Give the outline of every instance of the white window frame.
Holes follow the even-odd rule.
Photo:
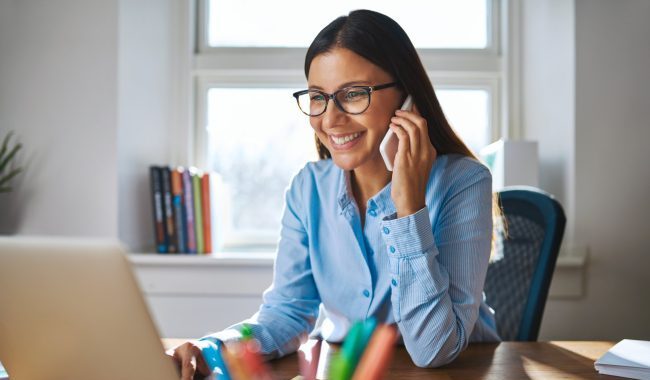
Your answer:
[[[188,139],[187,156],[191,164],[202,167],[206,167],[207,143],[207,92],[212,88],[303,88],[306,83],[303,68],[304,59],[307,48],[238,47],[210,47],[207,43],[208,0],[192,0],[186,13],[195,16],[187,19],[188,27],[192,32],[190,49],[180,49],[191,52],[189,71],[186,78],[192,88],[188,121],[191,126]],[[516,0],[486,0],[488,7],[488,43],[485,49],[418,49],[418,53],[433,84],[436,89],[475,89],[488,91],[490,105],[490,135],[493,140],[519,137],[518,104],[518,36],[519,6]],[[228,238],[225,242],[226,249],[243,248],[239,245],[270,246],[276,244],[277,237],[245,235]]]

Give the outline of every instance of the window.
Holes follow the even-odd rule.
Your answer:
[[[307,47],[313,38],[325,25],[339,16],[345,14],[354,9],[371,9],[388,15],[399,23],[408,33],[414,44],[421,48],[485,48],[488,44],[487,4],[485,0],[461,0],[397,1],[356,0],[352,8],[350,0],[330,0],[326,4],[320,3],[279,1],[273,2],[257,0],[238,1],[230,0],[209,0],[207,11],[207,47]],[[292,12],[278,12],[284,6]],[[423,22],[422,14],[427,15],[427,21]]]
[[[196,47],[192,60],[192,75],[195,79],[195,163],[222,174],[224,191],[220,195],[222,250],[245,246],[261,246],[271,250],[277,241],[285,190],[294,174],[309,160],[317,159],[309,120],[297,108],[291,93],[306,86],[302,67],[307,46],[320,29],[336,17],[358,8],[372,9],[389,15],[402,25],[414,43],[428,72],[444,111],[452,126],[475,152],[500,137],[503,77],[499,48],[499,0],[414,1],[356,1],[352,9],[349,1],[331,0],[326,5],[316,2],[302,2],[250,0],[198,0]],[[278,11],[285,8],[292,12]]]

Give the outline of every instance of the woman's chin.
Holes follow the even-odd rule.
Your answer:
[[[336,155],[336,154],[332,156],[332,159],[335,165],[343,170],[353,170],[358,167],[361,163],[357,158],[351,157],[347,157],[340,155]]]

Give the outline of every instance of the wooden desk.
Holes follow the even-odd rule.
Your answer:
[[[555,342],[504,342],[497,344],[472,344],[452,363],[444,367],[433,369],[423,369],[415,366],[403,346],[398,346],[385,379],[411,380],[416,379],[496,379],[500,380],[515,379],[598,379],[617,378],[598,374],[593,367],[593,362],[615,344],[611,342],[592,342],[584,341],[570,342],[559,341]],[[270,362],[275,379],[291,379],[298,374],[297,354],[293,354]],[[183,341],[167,339],[164,344],[169,347]]]

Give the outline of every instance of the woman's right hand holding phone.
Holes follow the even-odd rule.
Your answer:
[[[426,188],[430,171],[437,156],[436,150],[429,139],[426,119],[422,117],[415,105],[411,111],[396,110],[396,116],[391,119],[390,127],[399,139],[398,150],[395,158],[392,179],[391,196],[397,210],[397,216],[402,217],[413,214],[426,206],[425,200]]]

